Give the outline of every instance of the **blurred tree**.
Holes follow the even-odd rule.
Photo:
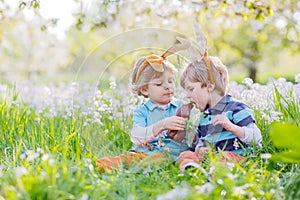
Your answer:
[[[300,46],[296,44],[299,43],[300,15],[300,2],[291,0],[292,1],[276,1],[270,2],[270,6],[265,7],[269,16],[265,17],[256,15],[254,19],[240,20],[237,17],[232,19],[220,14],[220,16],[223,26],[210,25],[211,21],[206,24],[206,28],[210,27],[209,31],[216,42],[214,42],[214,47],[220,52],[225,47],[226,51],[235,52],[239,55],[231,56],[233,55],[228,56],[231,64],[235,64],[239,63],[247,67],[249,77],[256,81],[258,67],[260,62],[267,57],[277,60],[277,52],[282,52],[283,48],[286,48],[293,53],[296,53],[300,51]]]
[[[35,27],[43,27],[44,22],[42,18],[36,18],[29,23],[23,20],[23,16],[20,14],[16,15],[5,24],[0,23],[5,27],[1,31],[1,40],[0,57],[1,61],[0,66],[1,80],[11,81],[13,82],[20,79],[27,79],[36,80],[46,73],[48,75],[56,73],[58,68],[64,65],[68,62],[68,54],[69,52],[67,44],[57,39],[54,35]]]
[[[210,1],[202,0],[198,1],[176,0],[151,1],[117,0],[92,0],[88,1],[82,0],[73,0],[79,5],[78,10],[75,14],[76,20],[75,27],[83,32],[95,32],[95,35],[104,33],[100,30],[110,29],[113,34],[137,28],[153,27],[157,27],[175,30],[189,35],[193,34],[191,23],[192,19],[197,19],[200,25],[209,38],[210,45],[217,54],[225,54],[224,49],[228,51],[226,60],[232,65],[240,64],[247,67],[249,76],[255,81],[257,76],[257,69],[262,59],[268,56],[272,59],[272,54],[266,55],[265,49],[278,50],[286,47],[293,52],[299,52],[300,6],[300,2],[296,0],[277,0],[273,1],[257,0],[228,0],[220,1],[214,0]],[[24,0],[20,2],[20,9],[30,8],[38,10],[40,1],[36,0]],[[3,6],[0,6],[2,17],[7,15],[4,11]],[[76,53],[73,48],[73,54],[76,55]]]

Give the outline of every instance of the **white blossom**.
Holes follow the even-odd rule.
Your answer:
[[[299,73],[295,75],[295,81],[296,83],[300,83],[300,73]]]
[[[44,160],[44,161],[49,159],[50,157],[50,155],[48,154],[44,154],[41,159]]]
[[[159,200],[167,200],[180,199],[184,199],[188,196],[189,192],[190,191],[186,188],[182,188],[176,187],[175,189],[171,190],[164,194],[160,195],[158,195],[156,199]]]
[[[116,84],[115,80],[112,80],[110,83],[110,89],[114,89],[113,90],[116,88],[117,84]]]
[[[214,190],[215,186],[209,182],[206,183],[201,186],[195,186],[195,187],[200,194],[203,194],[212,192]]]
[[[18,177],[20,177],[24,175],[28,174],[28,172],[26,168],[21,166],[17,166],[15,169],[15,175]]]
[[[89,198],[88,194],[83,194],[80,199],[81,200],[88,200]]]
[[[221,185],[225,183],[224,182],[222,179],[218,179],[217,182],[217,183]]]
[[[246,78],[241,82],[244,84],[248,87],[251,87],[253,83],[253,80],[250,78]]]

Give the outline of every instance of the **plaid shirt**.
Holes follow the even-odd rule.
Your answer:
[[[239,154],[244,155],[244,149],[250,147],[246,143],[242,142],[237,136],[223,128],[221,124],[214,126],[212,124],[216,115],[220,114],[225,116],[234,124],[243,127],[255,122],[253,115],[253,111],[245,104],[233,98],[229,95],[225,95],[213,108],[208,108],[203,112],[203,116],[200,121],[197,130],[197,143],[195,144],[195,148],[208,145],[216,148],[216,152],[219,149],[228,151],[232,151]]]

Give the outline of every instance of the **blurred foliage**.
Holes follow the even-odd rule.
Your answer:
[[[298,139],[300,138],[300,131],[299,127],[295,124],[291,124],[287,123],[286,124],[280,123],[273,123],[271,127],[271,137],[274,144],[277,147],[287,149],[283,151],[272,155],[272,159],[276,161],[280,161],[286,163],[296,163],[300,164],[300,147],[298,143]]]
[[[300,130],[299,128],[300,124],[298,120],[300,116],[299,112],[300,106],[300,101],[292,91],[288,92],[288,96],[286,97],[282,95],[280,90],[275,86],[274,91],[274,101],[276,109],[284,116],[283,120],[286,122],[278,123],[272,123],[271,128],[270,135],[275,147],[282,149],[282,151],[273,155],[272,159],[276,161],[280,161],[286,163],[296,163],[300,164],[300,147],[298,143],[298,139],[300,138]]]
[[[299,127],[300,127],[300,121],[298,120],[300,117],[300,100],[298,96],[297,97],[296,92],[294,92],[288,88],[285,88],[287,92],[287,96],[284,96],[280,90],[275,85],[274,92],[274,100],[276,109],[280,112],[283,113],[284,119],[285,121],[290,123],[295,124]]]
[[[9,44],[9,49],[6,44],[0,49],[3,62],[0,66],[0,74],[1,80],[14,81],[17,73],[21,77],[28,79],[47,75],[47,80],[67,80],[80,78],[85,81],[95,81],[95,76],[106,81],[117,70],[122,69],[120,73],[112,76],[123,77],[124,71],[130,69],[136,58],[145,53],[136,51],[145,44],[137,42],[138,37],[130,38],[130,42],[137,44],[130,50],[123,48],[123,44],[127,38],[117,44],[114,36],[123,34],[130,30],[142,29],[151,27],[177,32],[192,38],[193,34],[192,19],[196,20],[208,38],[209,51],[211,55],[218,55],[229,68],[231,77],[237,80],[250,77],[257,82],[266,82],[269,76],[291,76],[297,72],[297,64],[299,60],[299,44],[300,2],[295,0],[257,1],[248,0],[242,1],[235,0],[215,1],[183,1],[175,0],[153,1],[125,1],[93,0],[89,1],[79,0],[73,0],[78,9],[74,11],[74,23],[68,30],[61,34],[65,35],[66,40],[53,39],[50,34],[59,22],[59,19],[43,19],[38,11],[43,4],[37,0],[23,0],[15,10],[8,1],[2,0],[0,4],[0,43]],[[166,48],[173,39],[165,39],[158,43],[154,38],[147,38],[159,48]],[[19,35],[11,35],[10,32],[31,32],[27,38]],[[26,19],[24,13],[29,11],[34,12],[34,18],[30,20]],[[20,48],[26,40],[35,40],[27,46]],[[40,51],[37,49],[53,49],[56,55],[47,51]],[[52,61],[45,65],[43,60]],[[49,69],[53,69],[52,73],[48,73]],[[140,38],[145,40],[145,36]],[[153,48],[149,51],[157,50]],[[271,71],[271,67],[276,69]]]

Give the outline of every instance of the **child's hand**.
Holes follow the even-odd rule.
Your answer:
[[[222,127],[228,131],[231,131],[232,130],[234,125],[226,116],[222,115],[218,115],[214,118],[213,125],[215,126],[219,124],[223,126]]]
[[[206,155],[208,154],[208,147],[198,147],[195,151],[196,154],[201,158],[202,158]]]
[[[184,130],[186,128],[186,124],[187,120],[186,118],[175,116],[171,116],[173,117],[169,117],[163,120],[163,128],[166,130]]]
[[[185,130],[182,130],[178,131],[170,131],[168,134],[168,136],[172,139],[177,142],[179,142],[183,141],[183,140],[186,136],[186,132]]]
[[[214,119],[213,125],[215,126],[219,124],[221,124],[223,128],[230,132],[231,132],[239,138],[242,139],[246,138],[245,137],[245,132],[243,128],[231,122],[226,116],[222,115],[217,115]]]

